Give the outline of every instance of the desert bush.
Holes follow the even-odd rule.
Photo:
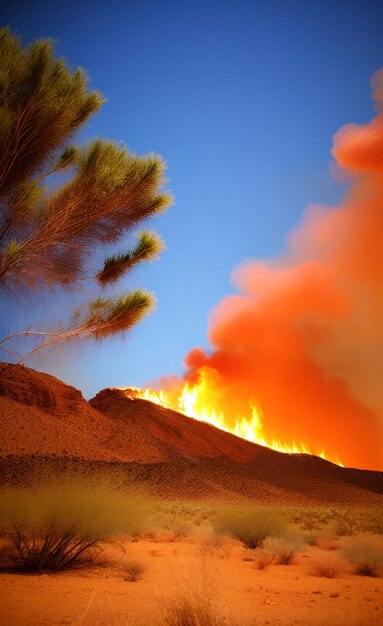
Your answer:
[[[300,549],[302,544],[299,540],[290,540],[273,537],[269,537],[264,540],[260,546],[253,551],[254,557],[253,558],[256,568],[262,570],[266,568],[267,566],[275,564],[287,565],[291,564],[295,556]]]
[[[269,509],[262,507],[252,507],[226,507],[221,509],[212,520],[212,524],[216,532],[224,534],[226,533],[241,541],[247,548],[254,549],[260,546],[267,537],[285,537],[291,532],[287,522],[280,515]]]
[[[269,551],[263,548],[256,548],[254,551],[254,557],[253,559],[256,569],[263,570],[274,563],[274,555]]]
[[[371,576],[378,576],[382,567],[383,570],[383,541],[380,537],[368,536],[357,536],[353,537],[344,538],[342,542],[343,555],[353,564],[356,573],[360,575]]]
[[[371,535],[383,535],[383,512],[382,508],[378,509],[372,508],[363,511],[359,522],[358,527],[362,532],[367,533]]]
[[[294,515],[294,522],[300,529],[305,531],[312,535],[313,531],[319,530],[328,522],[329,518],[329,512],[325,510],[321,509],[297,509]]]
[[[278,538],[274,537],[267,537],[262,544],[262,549],[270,552],[273,557],[273,563],[278,564],[287,565],[291,564],[298,551],[300,551],[302,546],[301,542],[299,540]]]
[[[142,578],[142,574],[147,570],[142,564],[137,561],[133,560],[128,560],[123,562],[120,567],[123,573],[124,580],[130,582],[136,582]]]
[[[360,525],[361,521],[361,515],[356,511],[352,509],[345,509],[337,512],[336,520],[335,529],[336,534],[340,536],[353,535]]]
[[[75,479],[59,483],[53,483],[29,489],[25,488],[1,489],[0,494],[0,536],[6,541],[6,549],[2,553],[9,565],[32,571],[54,571],[80,564],[83,559],[90,559],[93,552],[104,543],[124,534],[138,532],[147,514],[148,506],[142,498],[129,496],[107,484]]]
[[[338,553],[321,551],[312,555],[310,566],[309,573],[314,576],[330,578],[334,578],[344,571],[347,565],[345,561],[340,557]]]
[[[156,529],[160,531],[166,531],[175,539],[182,537],[188,537],[192,535],[199,534],[200,529],[204,530],[209,524],[209,519],[215,514],[215,508],[208,503],[204,503],[173,501],[157,501],[155,504],[156,513],[151,522],[152,529]]]
[[[162,626],[221,626],[225,623],[220,616],[216,606],[214,606],[209,597],[203,593],[189,593],[177,598],[169,599],[163,607],[161,619],[159,623]]]
[[[208,567],[209,560],[203,558],[196,561],[189,572],[183,571],[181,577],[177,576],[177,571],[173,580],[172,591],[160,599],[160,607],[157,626],[222,626],[227,623],[227,616],[222,606],[222,600],[218,598],[216,574],[216,569],[212,570]]]
[[[216,535],[210,527],[206,532],[194,535],[194,540],[199,547],[199,552],[202,558],[207,557],[223,560],[230,558],[236,546],[234,541],[227,537],[220,535]]]
[[[165,524],[165,529],[169,530],[172,534],[175,539],[182,537],[186,537],[192,535],[195,529],[194,524],[190,521],[178,515],[171,515]]]

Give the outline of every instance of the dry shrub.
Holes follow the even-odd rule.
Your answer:
[[[168,529],[175,539],[181,538],[183,537],[187,537],[193,534],[195,527],[190,521],[185,520],[178,516],[175,516],[169,523]]]
[[[327,518],[323,511],[319,509],[301,509],[296,512],[294,519],[295,523],[304,531],[308,531],[311,536],[313,530],[319,530],[322,526],[327,520]]]
[[[23,488],[1,489],[0,494],[0,536],[6,541],[6,547],[3,553],[3,564],[35,572],[54,571],[83,564],[90,564],[93,555],[99,553],[102,544],[122,535],[137,532],[141,527],[147,514],[147,504],[142,498],[127,495],[114,488],[110,484],[82,479],[68,479],[64,481],[44,485],[33,488]]]
[[[383,509],[372,508],[365,510],[360,525],[362,531],[371,535],[383,535]]]
[[[199,547],[199,552],[202,557],[208,557],[221,559],[223,560],[229,558],[232,554],[237,545],[235,541],[231,538],[220,535],[216,535],[212,527],[206,526],[203,532],[194,535],[195,542]]]
[[[199,534],[200,530],[209,524],[209,519],[215,510],[209,503],[202,503],[179,501],[166,501],[160,500],[156,502],[156,513],[152,520],[152,529],[156,529],[158,532],[167,531],[174,540],[181,538],[193,536]]]
[[[353,535],[360,525],[361,521],[361,513],[353,509],[345,509],[337,511],[336,519],[335,530],[337,535],[342,536],[349,535]]]
[[[274,558],[273,554],[266,550],[262,548],[257,548],[254,552],[254,563],[256,568],[263,571],[267,567],[274,563]]]
[[[301,543],[298,541],[283,539],[272,537],[268,537],[262,542],[261,546],[254,551],[254,561],[257,568],[261,570],[265,569],[267,566],[275,564],[278,565],[290,565],[293,561],[296,554],[301,548]]]
[[[293,561],[297,553],[301,548],[301,542],[297,540],[292,540],[270,537],[265,539],[262,545],[262,549],[269,551],[273,555],[275,564],[290,565]]]
[[[345,570],[346,566],[346,562],[335,552],[329,552],[319,551],[312,555],[311,560],[309,573],[314,576],[330,578],[335,578]]]
[[[161,514],[156,516],[152,519],[150,524],[151,528],[147,533],[148,539],[155,541],[175,542],[178,539],[191,536],[195,530],[195,525],[188,520],[182,518],[181,516],[172,514],[167,512],[161,512]]]
[[[345,557],[353,564],[356,574],[367,576],[378,576],[383,568],[383,540],[381,537],[369,536],[355,536],[342,539],[342,546]]]
[[[225,507],[220,510],[212,521],[214,527],[218,533],[228,534],[242,542],[247,548],[254,549],[260,546],[267,537],[287,537],[290,531],[287,522],[280,515],[269,509],[262,507],[249,506],[247,507]]]
[[[158,519],[149,522],[150,528],[140,536],[140,538],[155,543],[174,543],[178,541],[203,541],[205,536],[206,536],[215,532],[205,524],[199,526],[195,526],[192,524],[181,520],[177,520],[173,523],[164,525],[163,521],[159,522]]]
[[[137,561],[133,560],[129,560],[122,562],[120,567],[123,573],[124,580],[130,582],[136,582],[142,578],[142,574],[146,571],[146,567]]]
[[[219,591],[219,580],[220,572],[215,559],[210,559],[200,555],[188,562],[180,560],[172,572],[171,585],[167,585],[166,594],[159,599],[160,606],[156,626],[222,626],[227,623],[233,626],[233,619],[229,620],[224,607],[224,600]]]
[[[211,598],[203,592],[189,591],[183,595],[168,601],[163,608],[160,626],[221,626],[225,623],[222,619],[217,611],[217,607],[213,606]]]

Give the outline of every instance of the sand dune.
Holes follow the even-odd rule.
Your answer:
[[[27,482],[31,475],[61,474],[66,471],[96,472],[105,471],[115,473],[126,482],[134,483],[150,493],[167,498],[236,500],[240,499],[266,503],[300,503],[351,504],[361,506],[376,506],[382,503],[383,473],[342,468],[313,456],[284,454],[256,445],[174,411],[141,399],[130,397],[118,389],[105,389],[88,403],[81,392],[50,376],[19,365],[0,364],[0,468],[3,482]]]

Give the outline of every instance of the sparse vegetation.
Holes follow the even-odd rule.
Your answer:
[[[254,550],[254,556],[253,560],[256,568],[263,571],[269,566],[274,563],[274,555],[269,551],[263,548],[258,548]]]
[[[344,538],[342,542],[342,547],[345,557],[353,564],[356,574],[366,576],[378,576],[383,569],[383,541],[381,537],[367,536],[356,536],[354,537]]]
[[[223,507],[212,520],[212,524],[218,533],[227,533],[239,540],[248,548],[254,549],[260,546],[267,537],[288,537],[290,530],[288,525],[283,518],[271,509],[263,507],[250,506],[244,507]]]
[[[222,606],[222,602],[217,595],[216,568],[212,569],[210,560],[203,557],[189,564],[190,571],[186,572],[183,568],[181,577],[175,571],[175,576],[172,582],[172,592],[160,598],[160,615],[157,626],[221,626],[227,623],[227,616]]]
[[[311,507],[307,509],[303,507],[280,507],[281,515],[286,518],[289,522],[294,524],[299,531],[306,531],[305,542],[309,545],[313,545],[325,538],[353,535],[357,532],[373,534],[383,534],[383,514],[380,509],[372,508],[358,509],[347,507]]]
[[[143,574],[147,570],[142,564],[137,561],[131,560],[125,560],[121,565],[121,569],[123,573],[124,580],[130,582],[136,582],[141,579]]]
[[[291,540],[272,537],[267,537],[258,548],[254,549],[254,555],[253,559],[257,568],[261,570],[265,569],[268,565],[288,565],[292,563],[295,556],[300,549],[302,544],[299,540]]]
[[[164,626],[221,626],[225,623],[213,603],[210,597],[202,590],[193,590],[174,598],[169,599],[164,603],[161,618],[159,625]]]
[[[298,551],[301,549],[301,542],[298,540],[292,540],[270,537],[265,539],[262,545],[262,549],[267,550],[274,556],[274,564],[287,565],[291,564]]]
[[[116,487],[117,479],[108,477],[91,484],[83,479],[64,481],[64,485],[55,485],[23,490],[5,489],[0,492],[0,517],[2,529],[0,545],[5,547],[1,560],[3,565],[33,572],[57,571],[57,567],[42,562],[41,555],[47,535],[47,519],[56,521],[50,525],[51,536],[63,537],[68,519],[72,520],[71,530],[78,539],[90,542],[84,551],[60,566],[81,568],[91,566],[111,567],[112,578],[117,581],[119,596],[123,585],[126,595],[133,593],[133,606],[143,611],[144,619],[158,626],[220,626],[235,623],[229,611],[243,584],[248,591],[248,602],[259,600],[261,609],[282,602],[282,596],[270,592],[274,566],[294,564],[294,581],[296,572],[300,582],[295,585],[313,585],[303,574],[331,579],[344,579],[310,592],[332,603],[336,599],[343,584],[358,586],[358,579],[352,573],[379,576],[383,565],[381,558],[382,538],[365,535],[336,538],[330,536],[327,525],[335,519],[324,510],[325,526],[307,537],[316,538],[317,546],[308,548],[294,563],[294,558],[304,548],[302,532],[286,523],[291,514],[291,507],[255,507],[243,504],[235,507],[247,522],[251,520],[258,543],[256,549],[242,548],[233,532],[215,533],[216,520],[232,520],[229,514],[235,509],[218,503],[153,501],[127,496]],[[34,544],[33,561],[23,560],[10,535],[10,512],[13,531],[17,525],[23,529],[30,551]],[[145,593],[153,580],[155,603],[136,591],[133,582]],[[123,614],[123,605],[115,601],[117,620]],[[362,510],[361,519],[369,520],[373,513]],[[230,578],[235,570],[239,573],[238,584]],[[136,623],[132,614],[128,621],[123,618],[120,623]],[[245,623],[245,613],[237,608],[242,620],[236,623]],[[109,574],[98,571],[94,573],[105,579]],[[228,601],[225,594],[229,593],[233,583],[233,594]],[[173,523],[181,532],[175,537]],[[122,546],[116,551],[114,541]],[[48,552],[55,546],[47,543]],[[16,495],[17,506],[12,510]],[[189,524],[194,530],[189,534]]]
[[[314,576],[330,578],[335,578],[344,571],[347,565],[345,561],[341,558],[337,552],[329,552],[319,551],[312,555],[310,564],[309,573]]]
[[[322,511],[311,509],[299,511],[294,517],[294,522],[303,530],[307,531],[311,536],[314,530],[319,530],[322,526],[325,520],[325,517]]]
[[[359,518],[359,527],[361,532],[368,533],[374,535],[383,535],[383,511],[382,507],[378,509],[369,509],[360,513]]]
[[[89,564],[96,550],[105,542],[113,540],[120,535],[137,532],[141,528],[147,513],[147,504],[140,498],[130,497],[109,485],[81,480],[73,480],[60,483],[55,483],[30,489],[22,488],[4,489],[0,491],[0,536],[5,541],[2,556],[3,564],[34,572],[56,571],[77,565],[85,558]]]
[[[356,511],[352,509],[346,509],[339,512],[336,517],[336,523],[335,530],[337,535],[341,536],[348,535],[352,536],[359,527],[361,522],[360,518],[360,514]]]

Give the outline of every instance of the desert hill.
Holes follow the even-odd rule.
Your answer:
[[[134,394],[116,389],[107,389],[100,392],[88,403],[80,392],[53,377],[22,366],[2,363],[0,368],[0,479],[2,483],[26,483],[33,476],[60,475],[66,472],[107,472],[118,475],[124,482],[137,484],[146,491],[164,497],[233,500],[242,499],[265,503],[304,503],[351,504],[361,506],[377,506],[382,503],[383,473],[342,468],[313,456],[282,454],[239,438],[177,412],[138,398]]]

